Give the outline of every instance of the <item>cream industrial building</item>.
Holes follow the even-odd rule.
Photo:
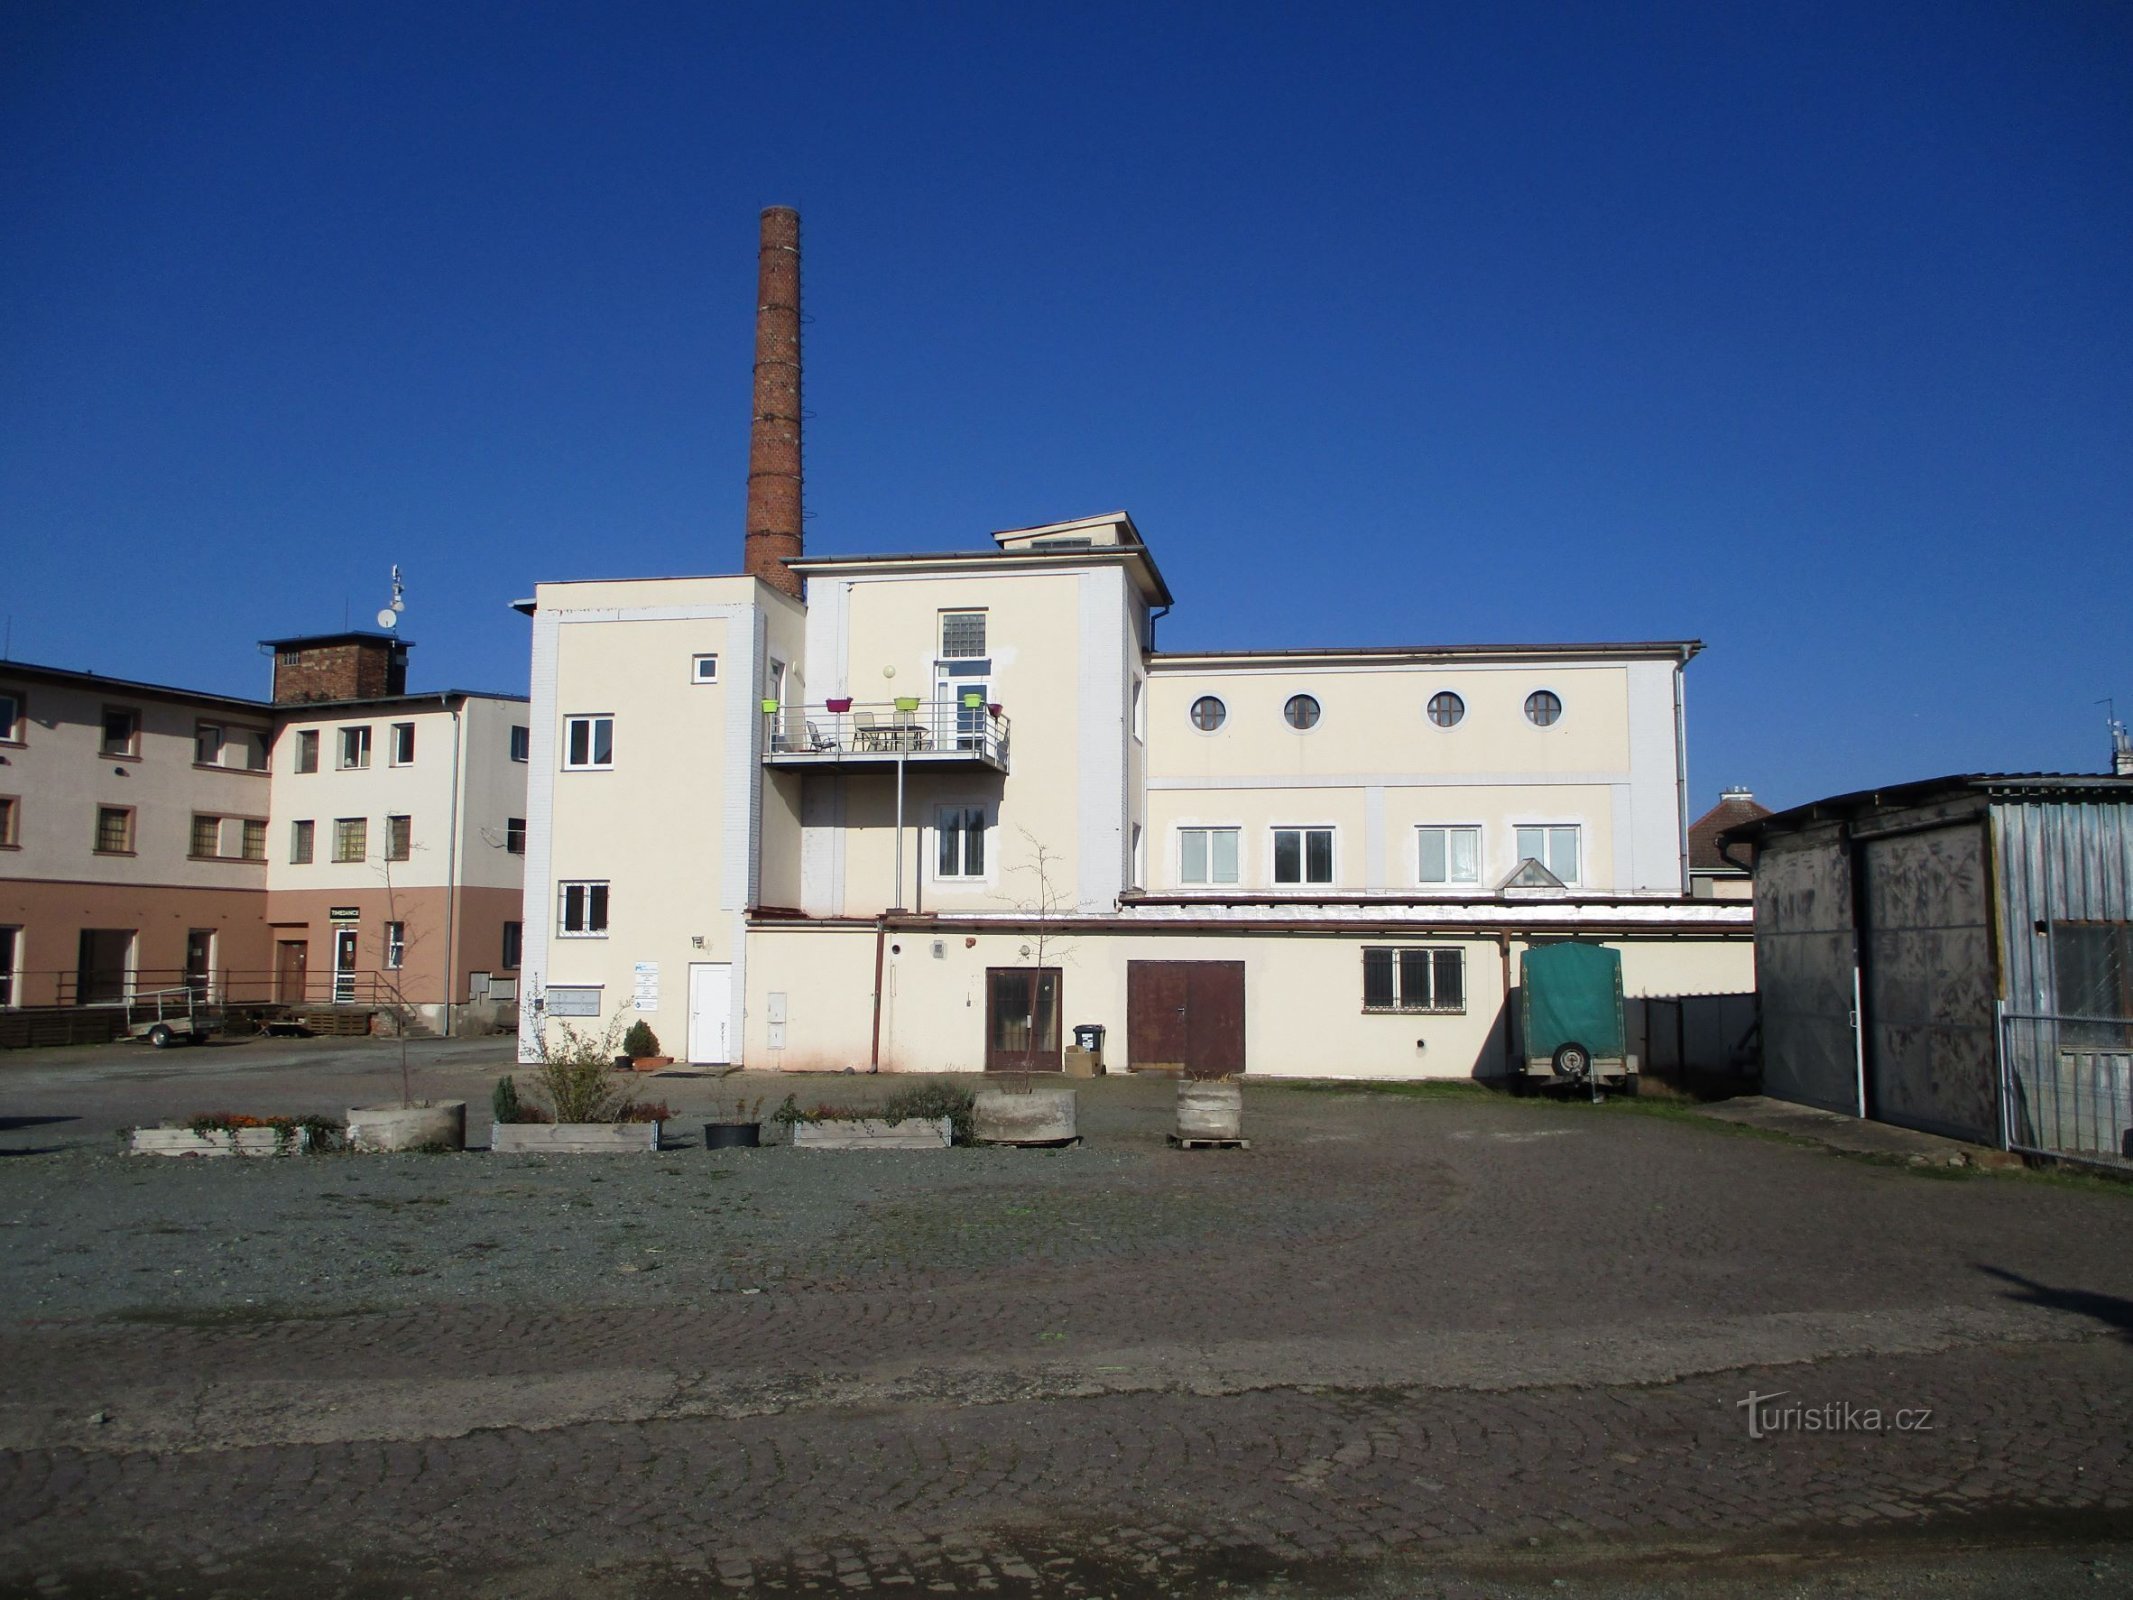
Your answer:
[[[1689,894],[1682,676],[1696,642],[1162,653],[1153,635],[1173,597],[1145,540],[1124,512],[993,534],[990,549],[808,558],[800,547],[798,218],[776,207],[764,214],[754,417],[742,575],[544,583],[518,607],[533,619],[521,1057],[561,1022],[598,1034],[641,1018],[691,1062],[794,1070],[1056,1070],[1073,1025],[1102,1025],[1111,1067],[1375,1077],[1495,1075],[1508,1064],[1519,953],[1533,939],[1585,936],[1620,947],[1629,995],[1740,997],[1753,991],[1752,908]]]

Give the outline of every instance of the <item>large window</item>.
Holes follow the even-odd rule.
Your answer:
[[[1236,885],[1239,881],[1240,830],[1236,828],[1193,828],[1180,828],[1179,880],[1183,885],[1202,886]]]
[[[941,658],[946,659],[981,658],[987,656],[987,613],[982,610],[965,611],[942,611],[941,616]]]
[[[338,818],[335,823],[335,861],[342,863],[361,862],[367,859],[367,818]]]
[[[311,819],[300,819],[292,821],[291,848],[290,861],[295,864],[309,864],[313,862],[315,849],[315,821]]]
[[[134,847],[134,812],[132,808],[100,806],[97,810],[94,850],[101,854],[131,854]]]
[[[416,725],[412,722],[393,723],[390,728],[390,764],[397,766],[411,765],[414,761]]]
[[[107,757],[131,758],[139,756],[141,713],[135,708],[106,706],[102,714],[101,754]]]
[[[371,764],[372,746],[372,728],[368,725],[344,727],[339,729],[338,754],[338,769],[351,770],[368,768]]]
[[[410,859],[411,849],[411,817],[407,815],[387,815],[387,827],[385,860],[398,862]]]
[[[1383,947],[1363,949],[1363,1009],[1367,1012],[1463,1012],[1465,1008],[1464,952],[1455,948]]]
[[[295,770],[298,774],[316,773],[319,768],[319,734],[317,730],[300,730],[296,735]]]
[[[1579,882],[1580,861],[1579,828],[1575,825],[1521,825],[1516,830],[1516,850],[1520,859],[1536,861],[1567,886]]]
[[[1334,830],[1330,828],[1276,828],[1274,832],[1274,881],[1276,885],[1331,885],[1334,881]]]
[[[609,884],[605,881],[566,881],[559,885],[559,907],[558,934],[567,937],[606,937],[609,923]]]
[[[937,854],[937,876],[942,879],[979,879],[985,876],[986,813],[982,806],[942,807],[936,814]]]
[[[613,760],[613,717],[609,715],[583,715],[566,718],[564,766],[567,770],[594,770],[611,768]]]
[[[1423,826],[1417,829],[1418,849],[1418,882],[1423,886],[1470,885],[1479,883],[1480,829],[1472,827]]]

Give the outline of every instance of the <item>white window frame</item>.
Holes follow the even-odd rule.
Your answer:
[[[1480,824],[1425,823],[1415,825],[1415,883],[1422,888],[1444,888],[1479,887],[1484,869],[1485,830]],[[1430,879],[1424,875],[1423,850],[1423,836],[1430,833],[1446,834],[1445,855],[1447,876],[1442,879]],[[1454,856],[1450,836],[1458,833],[1472,834],[1474,841],[1472,856],[1474,867],[1473,876],[1464,878],[1452,876]]]
[[[612,713],[587,713],[567,716],[564,720],[562,749],[563,769],[567,771],[607,771],[613,769],[613,733],[615,718]],[[573,731],[580,724],[587,728],[586,748],[587,760],[579,762],[572,759]],[[599,742],[599,726],[604,723],[607,728],[608,755],[605,761],[596,759]]]
[[[397,971],[404,968],[406,945],[406,925],[404,921],[388,921],[383,924],[384,936],[384,965],[387,970]]]
[[[526,763],[530,761],[530,725],[510,725],[507,748],[509,760],[518,763]]]
[[[1130,726],[1132,737],[1138,742],[1145,742],[1145,699],[1146,679],[1136,675],[1132,680],[1130,706]]]
[[[1568,875],[1561,873],[1545,856],[1533,858],[1567,886],[1577,887],[1582,883],[1585,852],[1582,837],[1582,823],[1529,821],[1514,824],[1512,834],[1514,865],[1528,858],[1519,845],[1519,834],[1533,830],[1539,830],[1550,833],[1567,832],[1571,835],[1573,848],[1576,853],[1576,868]]]
[[[506,818],[505,847],[507,853],[523,856],[526,852],[526,838],[527,820],[523,818]],[[515,833],[516,844],[513,843]]]
[[[716,684],[718,680],[718,655],[714,652],[693,654],[691,660],[690,683],[700,685]]]
[[[1200,888],[1239,888],[1243,881],[1242,823],[1201,823],[1179,824],[1175,831],[1174,881],[1179,887]],[[1214,834],[1229,834],[1235,836],[1235,879],[1224,881],[1213,877],[1214,858],[1213,839]],[[1206,854],[1209,876],[1202,880],[1192,880],[1186,876],[1186,853],[1185,836],[1189,833],[1207,835]]]
[[[988,608],[968,607],[942,608],[938,615],[937,643],[938,647],[938,660],[989,660],[991,653],[989,614]],[[981,638],[979,649],[951,652],[949,648],[948,623],[950,617],[974,616],[980,619]]]
[[[336,771],[366,770],[371,766],[372,752],[372,729],[370,724],[340,726],[337,730],[336,753]]]
[[[1468,981],[1466,952],[1463,946],[1370,944],[1362,947],[1361,955],[1365,976],[1360,1009],[1367,1015],[1429,1014],[1436,1015],[1463,1015],[1467,1009]],[[1368,999],[1367,973],[1371,954],[1379,950],[1390,955],[1394,999],[1390,1005],[1371,1005]],[[1458,1004],[1441,1004],[1437,998],[1437,959],[1444,955],[1456,956],[1459,969],[1460,998]],[[1405,988],[1405,965],[1401,958],[1408,951],[1423,954],[1430,958],[1423,965],[1429,989],[1428,997],[1419,1002],[1410,999]]]
[[[556,937],[579,939],[608,937],[612,919],[612,897],[610,880],[559,880],[557,888],[556,913]],[[573,890],[582,891],[585,926],[574,930],[568,926],[570,895]],[[600,891],[600,924],[596,929],[592,925],[594,890]]]
[[[416,738],[416,724],[410,721],[390,723],[389,742],[389,765],[396,767],[412,766],[415,760]],[[406,754],[402,755],[401,750],[404,735]]]
[[[1339,835],[1338,825],[1329,823],[1275,824],[1268,829],[1267,882],[1277,889],[1330,888],[1338,886],[1341,881]],[[1317,832],[1329,833],[1330,877],[1322,882],[1305,877],[1294,883],[1285,883],[1278,879],[1276,867],[1278,859],[1278,836],[1289,831],[1299,833],[1299,872],[1308,873],[1308,842],[1303,836]]]
[[[943,802],[935,806],[927,861],[933,882],[950,885],[992,882],[994,869],[997,823],[992,807],[981,800]],[[958,870],[949,873],[941,870],[941,849],[946,828],[945,819],[952,813],[959,819],[967,812],[976,812],[979,819],[981,866],[975,874],[966,870],[968,851],[964,840],[968,830],[960,824],[954,829]]]

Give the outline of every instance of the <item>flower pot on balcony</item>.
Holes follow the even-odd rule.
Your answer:
[[[894,699],[894,706],[897,711],[904,713],[915,712],[921,703],[919,697],[913,696],[899,696]]]
[[[1004,707],[999,703],[992,703],[987,708],[991,716],[995,718],[1001,717],[1004,713]]]
[[[762,713],[769,714],[775,714],[780,708],[780,703],[777,699],[766,697],[760,701]]]
[[[825,704],[828,711],[834,714],[846,714],[852,709],[853,701],[851,697],[840,697],[827,699]]]

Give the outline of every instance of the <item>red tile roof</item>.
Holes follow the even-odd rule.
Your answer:
[[[1689,863],[1692,871],[1735,871],[1735,865],[1719,853],[1718,836],[1727,830],[1771,815],[1771,811],[1746,794],[1726,794],[1720,803],[1691,824],[1689,831]],[[1753,847],[1742,847],[1734,852],[1738,859],[1753,861]]]

